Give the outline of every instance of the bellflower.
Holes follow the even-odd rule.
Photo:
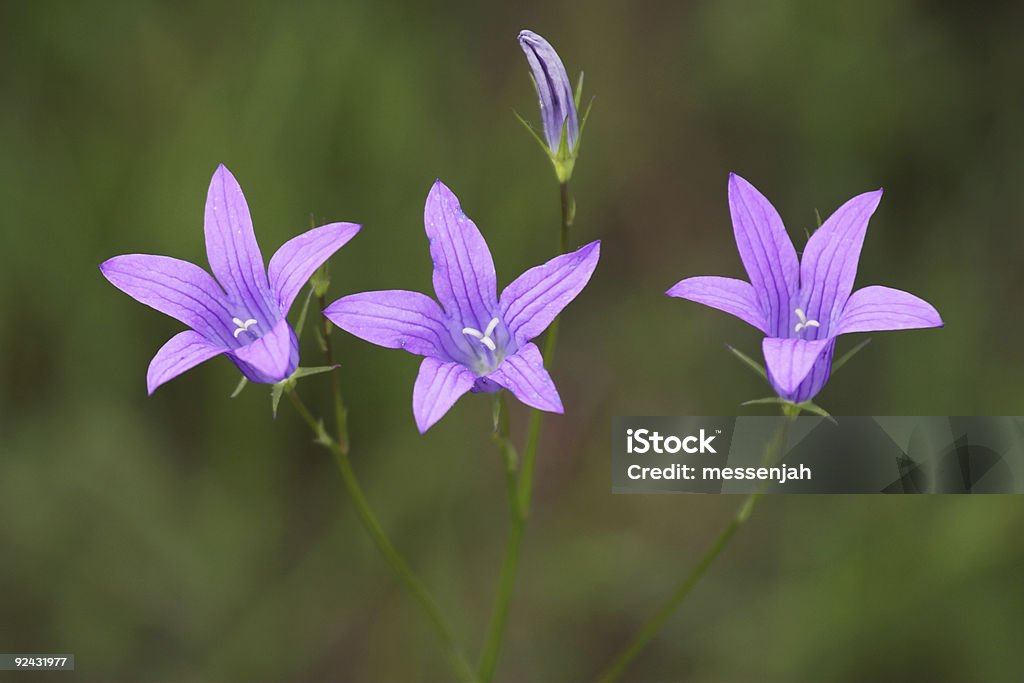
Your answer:
[[[530,407],[549,412],[564,412],[559,394],[543,364],[541,353],[531,340],[541,334],[568,303],[576,297],[589,280],[599,258],[598,240],[525,272],[497,295],[495,270],[491,253],[478,228],[463,212],[454,193],[438,180],[427,196],[424,219],[433,265],[433,285],[439,303],[425,294],[401,290],[373,291],[346,296],[329,305],[323,313],[342,329],[362,339],[387,348],[399,348],[424,357],[413,390],[413,413],[420,433],[427,431],[466,392],[492,392],[505,388]]]
[[[557,52],[544,38],[529,30],[522,30],[517,38],[527,58],[538,95],[544,136],[548,153],[553,163],[560,182],[565,182],[570,178],[578,151],[577,147],[583,128],[577,109],[578,104],[565,68]]]
[[[549,42],[539,35],[529,30],[522,30],[519,35],[518,40],[527,58],[537,89],[544,133],[551,154],[557,154],[564,129],[567,137],[567,144],[570,151],[574,150],[579,133],[579,121],[574,99],[573,89],[561,59]]]
[[[237,180],[222,164],[211,179],[205,207],[205,239],[209,262],[215,278],[193,263],[165,256],[135,254],[113,257],[100,265],[101,272],[113,285],[136,300],[178,320],[191,328],[172,337],[153,357],[146,376],[149,394],[163,383],[217,355],[226,354],[249,380],[260,383],[277,383],[291,376],[298,364],[298,339],[285,317],[294,300],[314,271],[359,231],[360,226],[349,223],[334,223],[314,228],[287,241],[272,257],[267,270],[254,234],[249,209]]]
[[[766,335],[762,345],[769,381],[780,397],[798,404],[811,399],[822,389],[830,374],[836,336],[848,333],[938,327],[944,324],[934,306],[909,293],[884,286],[869,286],[853,292],[857,267],[868,223],[880,200],[882,190],[861,194],[844,203],[812,234],[800,259],[776,210],[760,192],[741,177],[731,173],[728,191],[731,216],[737,246],[750,282],[724,277],[694,277],[683,280],[667,291],[667,295],[690,300],[728,312],[762,331]]]

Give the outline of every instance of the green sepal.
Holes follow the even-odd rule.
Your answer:
[[[299,367],[289,378],[291,380],[297,380],[305,377],[330,372],[341,366],[338,364],[332,364],[334,365],[322,366]]]
[[[745,354],[727,343],[726,348],[748,367],[758,374],[763,379],[767,381],[768,380],[765,367]]]
[[[308,310],[314,291],[314,287],[311,286],[303,303],[295,328],[296,337],[301,339],[302,332],[306,321]]]
[[[742,402],[740,406],[763,405],[778,405],[782,406],[784,415],[796,417],[802,412],[806,412],[814,414],[827,419],[834,424],[837,424],[836,420],[824,409],[811,401],[807,401],[796,403],[776,396]]]
[[[871,342],[872,338],[869,337],[861,342],[833,363],[831,373],[833,374],[843,366],[851,359]]]
[[[545,141],[529,122],[516,111],[512,110],[515,116],[537,142],[546,155],[551,156],[551,153]]]
[[[279,404],[284,392],[289,386],[290,378],[287,379],[275,384],[271,388],[271,405],[273,418],[276,420]]]
[[[560,183],[567,183],[571,178],[575,162],[575,156],[569,148],[567,124],[568,126],[568,116],[563,122],[563,124],[560,136],[558,150],[551,158],[554,165],[557,178]]]
[[[271,401],[273,417],[276,419],[279,404],[284,392],[294,390],[299,379],[310,376],[324,373],[332,371],[340,366],[336,364],[335,365],[323,366],[299,367],[287,378],[271,386]]]
[[[589,101],[586,109],[580,119],[579,131],[577,137],[576,150],[575,150],[577,157],[583,135],[592,107],[594,100],[593,96]]]
[[[584,80],[584,73],[585,72],[581,71],[578,79],[574,95],[574,104],[578,112],[580,105],[581,99]]]
[[[229,398],[236,398],[242,391],[248,383],[248,379],[244,376],[242,376],[239,383],[231,394]]]

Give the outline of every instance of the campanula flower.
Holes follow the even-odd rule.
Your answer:
[[[741,177],[731,173],[728,191],[731,216],[738,250],[750,281],[711,276],[687,278],[668,290],[667,294],[723,310],[758,328],[766,335],[762,345],[769,380],[780,397],[798,404],[811,399],[820,391],[829,377],[836,336],[848,333],[938,327],[944,324],[934,306],[909,293],[884,286],[869,286],[853,292],[857,267],[868,224],[881,198],[882,190],[861,194],[847,201],[811,235],[800,259],[776,210],[760,192]]]
[[[528,61],[537,89],[544,133],[549,149],[553,154],[557,153],[564,130],[567,137],[567,144],[570,151],[575,147],[579,132],[579,121],[574,99],[573,89],[561,59],[549,42],[539,35],[529,30],[522,30],[519,35],[518,39]]]
[[[548,153],[553,163],[560,182],[567,182],[571,176],[578,150],[578,145],[586,118],[584,114],[582,123],[577,110],[578,104],[565,68],[557,52],[544,38],[529,30],[522,30],[517,38],[527,58],[538,95],[544,137]]]
[[[342,329],[362,339],[387,348],[399,348],[424,357],[413,390],[413,413],[420,433],[427,431],[466,392],[494,392],[504,387],[525,404],[543,411],[563,413],[562,403],[533,338],[541,334],[568,303],[576,297],[589,280],[599,258],[598,240],[525,272],[497,295],[495,270],[490,250],[477,227],[463,212],[454,193],[438,180],[427,196],[424,219],[433,265],[433,284],[438,301],[418,292],[399,290],[365,292],[344,297],[329,305],[323,313]]]
[[[205,208],[205,237],[207,253],[214,276],[190,262],[164,256],[135,254],[113,257],[100,265],[101,272],[112,284],[136,300],[178,320],[191,328],[172,337],[153,357],[146,376],[149,394],[163,383],[217,355],[226,354],[249,380],[260,383],[277,383],[291,376],[298,364],[298,339],[285,317],[294,300],[314,271],[359,231],[360,226],[349,223],[335,223],[317,227],[286,242],[271,259],[267,269],[256,241],[248,207],[238,182],[225,166],[220,165],[212,177]]]

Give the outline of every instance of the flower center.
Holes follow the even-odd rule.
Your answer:
[[[492,352],[496,350],[496,345],[491,336],[499,323],[499,318],[493,318],[488,324],[484,332],[481,332],[474,328],[468,327],[462,328],[462,333],[476,339]]]
[[[237,326],[233,333],[236,340],[241,333],[248,332],[250,327],[257,324],[257,320],[251,318],[244,321],[236,317],[231,320]]]
[[[820,323],[815,320],[807,318],[802,308],[796,308],[795,313],[799,320],[799,322],[795,325],[794,330],[798,334],[802,329],[811,327],[820,328]]]

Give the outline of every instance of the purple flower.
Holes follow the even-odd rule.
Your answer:
[[[882,190],[861,194],[844,203],[810,238],[800,260],[775,208],[757,189],[736,174],[730,174],[728,197],[736,242],[750,282],[724,277],[696,277],[683,280],[667,291],[667,295],[687,299],[725,311],[758,328],[766,335],[762,345],[769,380],[780,397],[798,404],[811,399],[820,391],[829,377],[836,336],[847,333],[937,327],[944,325],[937,311],[925,301],[907,292],[882,286],[868,286],[853,293],[854,281],[868,222],[880,201]]]
[[[538,94],[544,133],[550,152],[554,155],[558,154],[564,127],[567,138],[567,147],[570,154],[574,151],[580,132],[580,126],[572,87],[565,68],[556,51],[544,38],[529,30],[522,30],[518,38],[521,47],[525,53],[531,70]]]
[[[563,413],[560,397],[544,366],[540,351],[530,340],[538,336],[587,284],[600,256],[598,240],[523,273],[497,296],[495,270],[490,250],[476,226],[463,212],[454,193],[438,180],[427,197],[424,220],[434,266],[433,285],[439,302],[419,292],[396,290],[366,292],[343,297],[330,305],[323,313],[341,328],[362,339],[387,348],[399,348],[424,357],[413,391],[413,411],[420,433],[427,431],[466,391],[493,392],[505,387],[528,406],[550,412]]]
[[[165,256],[135,254],[113,257],[99,266],[102,273],[112,284],[140,302],[174,318],[191,328],[172,337],[157,353],[150,364],[147,375],[148,392],[202,362],[225,353],[251,382],[278,383],[291,375],[298,365],[298,341],[285,316],[294,300],[314,271],[359,231],[360,226],[349,223],[335,223],[318,227],[289,240],[273,255],[267,270],[254,234],[248,207],[238,182],[222,164],[211,179],[205,210],[205,235],[208,258],[216,280],[203,269],[189,262]]]

